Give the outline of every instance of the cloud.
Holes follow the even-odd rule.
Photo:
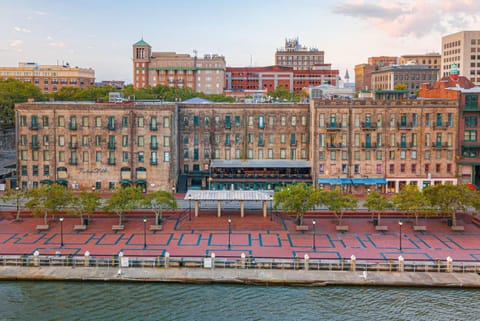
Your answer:
[[[67,45],[63,42],[51,42],[50,41],[49,46],[57,48],[65,48],[66,46]]]
[[[8,47],[17,47],[22,45],[23,44],[23,40],[17,39],[13,40],[11,40],[8,45],[10,46]]]
[[[348,0],[341,3],[334,8],[333,13],[348,16],[367,21],[368,23],[392,36],[402,36],[413,35],[417,37],[421,37],[433,32],[439,32],[444,33],[454,29],[467,29],[479,21],[476,15],[480,9],[480,1],[476,0],[458,0],[454,1],[446,0],[414,0],[401,1],[397,0],[391,1],[382,0],[374,2],[367,0]]]
[[[29,33],[32,31],[26,28],[23,28],[16,26],[13,29],[17,32]]]

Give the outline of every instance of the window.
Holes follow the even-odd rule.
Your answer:
[[[89,127],[89,117],[87,116],[82,116],[82,127],[87,128]]]
[[[144,152],[138,152],[137,154],[137,158],[138,162],[144,162]]]
[[[435,170],[438,174],[441,170],[441,164],[436,164],[435,166]]]
[[[395,151],[389,151],[389,160],[395,160]]]
[[[477,116],[466,116],[464,117],[465,127],[468,128],[476,128],[478,123]]]
[[[268,126],[270,127],[274,127],[274,116],[269,116],[268,119]]]
[[[102,152],[100,151],[96,151],[96,157],[95,155],[96,159],[96,162],[101,162],[102,160]]]
[[[331,151],[330,154],[330,160],[336,160],[336,151]]]
[[[58,127],[65,127],[65,120],[64,116],[58,116]]]
[[[389,172],[390,174],[394,174],[394,164],[390,164],[389,167]]]
[[[319,126],[320,128],[324,128],[325,126],[325,114],[319,114]]]
[[[382,174],[382,165],[380,164],[376,164],[376,173],[378,174]]]
[[[170,136],[163,136],[163,146],[166,147],[170,147]]]
[[[237,127],[241,126],[241,117],[239,116],[235,116],[235,126]]]
[[[163,128],[170,128],[170,118],[168,116],[164,116],[163,119]]]
[[[358,164],[354,164],[354,174],[360,174],[360,165]]]
[[[58,145],[60,146],[64,146],[65,144],[65,137],[63,135],[59,135],[58,138]]]
[[[137,139],[137,143],[138,147],[144,147],[144,136],[138,136]]]
[[[122,128],[128,128],[128,116],[123,116],[122,119]]]
[[[416,173],[416,164],[411,164],[411,173],[414,174]]]
[[[259,129],[263,129],[265,128],[264,117],[263,115],[259,115],[258,118],[258,127]]]
[[[240,144],[241,140],[241,137],[239,133],[236,133],[235,136],[235,144]]]
[[[319,133],[319,147],[325,147],[325,134],[321,133],[320,135]]]
[[[400,172],[403,173],[405,172],[405,164],[400,164]]]
[[[342,160],[348,160],[348,155],[347,151],[343,151],[342,150],[341,155]]]
[[[383,155],[382,151],[377,151],[376,154],[376,160],[382,160],[382,153]]]
[[[169,162],[170,160],[170,152],[165,151],[164,154],[163,161],[165,162]]]
[[[354,154],[354,160],[360,160],[361,155],[360,152],[361,151],[355,151]]]
[[[248,126],[253,126],[254,124],[253,116],[248,116]]]
[[[475,142],[477,141],[477,131],[475,130],[465,130],[464,133],[464,141]]]
[[[295,133],[292,133],[290,139],[290,144],[291,146],[295,146],[297,144],[296,135]]]
[[[50,161],[50,152],[48,150],[44,150],[43,153],[43,161]]]
[[[194,148],[193,153],[193,160],[198,160],[199,158],[199,150],[198,148]]]
[[[285,148],[281,148],[280,151],[280,159],[286,159],[286,150]]]
[[[323,151],[319,151],[319,160],[325,160],[325,152]]]
[[[50,174],[50,169],[49,165],[44,165],[43,168],[43,175],[45,176],[49,176]]]
[[[226,129],[230,129],[231,127],[231,117],[230,115],[226,115],[225,118],[225,127]]]
[[[26,116],[20,116],[20,126],[23,127],[27,126],[27,120]]]
[[[235,159],[240,159],[241,157],[241,153],[240,149],[236,148],[238,149],[235,149]]]
[[[301,125],[303,126],[307,126],[307,118],[306,116],[302,116],[301,119]]]
[[[280,137],[280,142],[281,144],[285,144],[286,142],[286,136],[285,134],[281,134]]]
[[[64,162],[65,160],[65,153],[63,151],[59,151],[61,152],[58,152],[58,161],[60,162]]]
[[[371,152],[369,151],[365,151],[365,160],[371,160]]]
[[[425,116],[425,127],[430,127],[430,113],[426,113]]]
[[[281,116],[281,126],[286,126],[286,116]]]
[[[411,153],[411,158],[412,160],[416,160],[417,158],[417,151],[413,150]]]
[[[348,169],[347,164],[342,164],[342,172],[343,174],[347,174]]]
[[[102,120],[101,116],[96,116],[95,119],[95,127],[101,127],[102,125]]]
[[[293,127],[295,127],[297,122],[297,120],[296,116],[292,116],[291,121],[292,128]]]
[[[143,116],[139,116],[138,118],[137,116],[137,127],[139,128],[143,128],[144,126],[144,118]]]
[[[42,124],[44,128],[50,127],[49,126],[49,117],[47,116],[42,116]]]
[[[25,165],[21,165],[21,176],[28,176],[27,166]]]

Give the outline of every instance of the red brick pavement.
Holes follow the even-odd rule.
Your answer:
[[[43,224],[43,219],[27,217],[21,222],[16,222],[9,218],[0,219],[0,255],[13,254],[30,254],[37,250],[43,255],[53,255],[58,251],[64,254],[82,255],[88,250],[92,256],[111,256],[123,251],[126,256],[159,256],[169,252],[171,256],[208,256],[214,253],[218,257],[240,257],[241,253],[255,257],[276,258],[302,257],[307,253],[311,258],[326,259],[348,258],[353,254],[359,259],[372,259],[376,260],[395,259],[401,254],[406,260],[444,260],[449,256],[458,261],[480,261],[480,228],[470,223],[459,221],[466,229],[461,232],[454,232],[449,228],[444,220],[432,219],[420,223],[428,228],[426,232],[415,232],[411,222],[405,222],[402,227],[402,235],[399,234],[398,218],[384,218],[381,224],[389,227],[387,232],[377,232],[368,218],[346,218],[343,224],[349,226],[349,232],[337,232],[335,228],[336,222],[333,218],[318,217],[315,232],[313,234],[311,219],[305,219],[305,224],[309,226],[309,231],[297,232],[293,221],[275,216],[273,220],[258,213],[247,213],[242,219],[237,211],[232,211],[219,218],[212,212],[202,211],[199,217],[192,217],[191,222],[183,214],[183,219],[179,219],[180,215],[174,215],[164,221],[162,231],[150,231],[149,227],[153,222],[153,217],[149,217],[144,231],[143,217],[130,217],[124,222],[125,230],[113,232],[111,226],[119,223],[116,217],[94,217],[90,222],[86,231],[74,231],[73,226],[80,223],[78,218],[66,217],[63,223],[63,236],[64,246],[60,247],[61,239],[61,224],[58,220],[50,222],[50,230],[42,232],[36,232],[36,224]],[[232,217],[229,249],[228,215]],[[147,246],[144,250],[144,238],[146,234]],[[401,237],[402,251],[398,250]],[[312,248],[315,236],[315,250]]]

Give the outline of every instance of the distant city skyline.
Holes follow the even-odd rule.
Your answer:
[[[325,63],[332,63],[332,68],[339,69],[342,77],[347,69],[354,80],[354,65],[367,62],[367,57],[385,55],[394,56],[440,51],[441,36],[464,30],[480,30],[480,22],[476,17],[480,12],[480,2],[473,0],[446,1],[438,0],[371,1],[367,0],[322,1],[308,0],[291,1],[281,0],[260,2],[249,0],[239,2],[178,0],[174,2],[139,0],[134,2],[92,1],[26,0],[0,3],[0,66],[15,66],[20,62],[36,62],[40,64],[60,64],[68,62],[73,66],[95,69],[97,81],[106,80],[122,80],[132,84],[132,44],[142,38],[149,43],[154,51],[170,51],[192,54],[195,49],[199,55],[214,53],[224,55],[228,66],[236,67],[273,65],[275,51],[284,45],[285,38],[299,38],[301,44],[325,51]]]

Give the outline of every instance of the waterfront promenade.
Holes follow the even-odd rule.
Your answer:
[[[125,229],[121,231],[112,231],[112,226],[118,223],[117,216],[108,216],[92,217],[85,231],[75,231],[73,227],[81,221],[76,217],[65,217],[63,224],[57,219],[50,223],[50,229],[46,231],[37,231],[36,226],[43,223],[43,219],[25,215],[22,222],[15,222],[12,215],[0,216],[0,255],[30,255],[37,251],[42,255],[52,255],[56,254],[82,256],[88,250],[93,257],[117,255],[121,250],[125,256],[140,256],[152,257],[163,256],[168,252],[172,257],[209,257],[213,252],[217,257],[238,258],[243,254],[259,258],[303,258],[306,253],[312,259],[333,259],[350,258],[353,254],[357,259],[372,260],[397,260],[400,255],[407,261],[427,261],[444,260],[450,256],[454,262],[463,261],[480,262],[480,228],[470,222],[469,216],[461,216],[458,224],[464,226],[464,231],[453,231],[443,219],[421,220],[421,224],[426,227],[426,231],[414,231],[412,222],[404,220],[400,235],[399,218],[383,218],[381,224],[388,227],[388,231],[377,231],[368,217],[357,218],[347,217],[342,224],[350,226],[348,232],[337,232],[334,218],[326,216],[316,216],[315,232],[313,232],[312,218],[305,218],[305,224],[310,230],[303,232],[296,230],[294,222],[283,215],[263,216],[258,212],[248,210],[245,217],[241,218],[237,210],[226,211],[224,216],[217,218],[214,211],[202,211],[199,217],[192,216],[190,221],[188,211],[179,211],[166,217],[161,231],[151,231],[149,226],[153,224],[153,215],[147,216],[147,224],[143,222],[143,214],[129,215],[124,224]],[[232,218],[229,234],[228,215]]]

